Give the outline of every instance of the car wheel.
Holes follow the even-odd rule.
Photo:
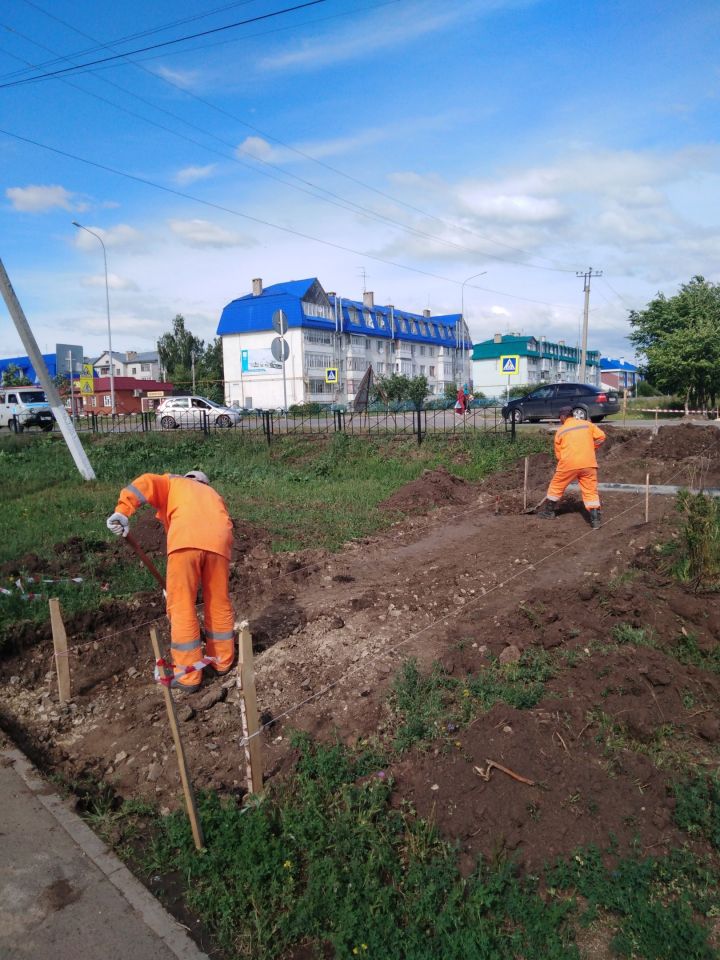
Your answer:
[[[577,406],[572,409],[572,416],[576,419],[584,420],[588,419],[588,415],[587,410],[583,407]]]
[[[172,416],[163,416],[161,419],[161,427],[165,429],[172,429],[178,426],[175,420]]]
[[[45,424],[47,425],[42,425],[42,428],[43,432],[49,432],[53,430],[53,424]]]
[[[523,422],[523,415],[521,410],[517,409],[513,409],[511,413],[511,417],[513,421],[517,424]]]
[[[226,428],[231,426],[231,418],[227,415],[219,415],[215,421],[217,426],[222,428]]]
[[[604,415],[598,415],[600,416],[591,417],[592,422],[597,423],[602,422],[604,419]]]
[[[539,418],[529,418],[529,421],[527,421],[531,424],[535,424],[539,423]]]

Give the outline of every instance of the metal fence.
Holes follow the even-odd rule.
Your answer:
[[[76,429],[83,434],[170,433],[188,430],[205,434],[244,434],[264,437],[268,443],[278,436],[319,436],[341,433],[356,436],[413,436],[419,445],[428,434],[471,435],[481,433],[494,433],[515,439],[515,422],[503,419],[500,406],[472,408],[460,416],[453,409],[392,412],[364,412],[324,411],[318,414],[293,416],[278,411],[238,412],[237,418],[219,417],[217,422],[211,419],[205,411],[198,411],[198,416],[184,421],[173,420],[173,425],[151,413],[144,413],[110,416],[91,413],[73,418]]]

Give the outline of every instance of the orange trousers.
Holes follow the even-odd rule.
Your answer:
[[[558,465],[547,491],[547,499],[554,502],[559,501],[570,483],[576,479],[579,483],[584,506],[587,510],[600,508],[600,502],[597,484],[597,467],[578,468],[574,467],[569,468]]]
[[[196,610],[198,587],[202,586],[204,606],[205,655],[219,658],[215,666],[218,671],[229,670],[234,658],[234,615],[228,592],[229,576],[229,561],[221,555],[199,549],[187,548],[171,552],[168,556],[166,585],[167,599],[167,611],[171,627],[171,650],[176,669],[173,685],[193,688],[200,685],[202,676],[199,670],[181,674],[180,668],[190,666],[199,661],[202,655],[200,628]]]

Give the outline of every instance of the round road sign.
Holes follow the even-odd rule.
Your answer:
[[[271,353],[275,360],[283,363],[288,359],[290,350],[287,341],[286,341],[280,337],[273,338],[271,345]]]
[[[288,323],[287,316],[282,309],[277,309],[272,316],[272,325],[274,330],[281,336],[285,334],[288,328]]]

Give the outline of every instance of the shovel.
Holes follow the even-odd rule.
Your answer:
[[[130,532],[124,538],[148,570],[156,580],[162,589],[164,597],[166,595],[165,588],[165,581],[161,574],[150,558],[145,553],[137,541]]]
[[[533,514],[543,505],[547,498],[545,495],[536,505],[527,508],[522,511],[523,514]]]

